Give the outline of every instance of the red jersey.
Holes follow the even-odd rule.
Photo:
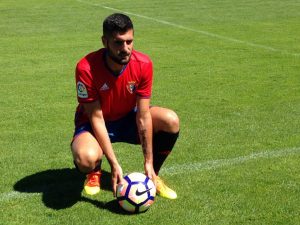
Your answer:
[[[153,68],[152,63],[149,57],[137,51],[133,50],[129,63],[124,68],[120,75],[115,76],[106,64],[105,59],[106,50],[104,48],[91,53],[81,59],[77,65],[76,70],[77,97],[79,104],[77,108],[75,122],[77,126],[89,121],[87,115],[85,115],[82,104],[99,100],[105,121],[113,121],[123,117],[133,110],[136,105],[136,100],[137,96],[145,98],[150,98],[152,89]]]

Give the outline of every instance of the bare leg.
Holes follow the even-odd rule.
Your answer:
[[[89,132],[85,132],[78,135],[73,142],[71,147],[74,160],[77,165],[79,170],[84,173],[88,173],[92,171],[93,171],[100,161],[103,155],[103,152],[94,136],[90,133]]]
[[[150,111],[151,113],[153,124],[154,133],[156,133],[159,131],[163,131],[173,133],[177,133],[179,130],[179,119],[176,113],[173,111],[169,109],[160,107],[151,107]]]

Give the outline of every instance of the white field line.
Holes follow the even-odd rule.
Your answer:
[[[284,149],[273,151],[267,151],[255,153],[250,154],[250,155],[227,159],[221,159],[202,162],[191,163],[179,164],[169,167],[161,169],[161,173],[169,175],[173,175],[185,173],[190,173],[202,171],[207,170],[211,170],[216,169],[227,166],[232,166],[241,164],[245,163],[249,161],[255,161],[259,159],[267,159],[285,157],[293,155],[300,154],[300,147],[298,148],[294,148]]]
[[[238,157],[229,159],[221,159],[208,161],[204,162],[200,162],[180,164],[165,168],[162,168],[161,173],[169,176],[187,173],[187,174],[196,173],[201,171],[210,170],[216,169],[224,167],[228,167],[243,164],[250,161],[256,161],[260,159],[267,159],[280,158],[300,154],[300,147],[291,148],[271,151],[267,151],[255,153],[245,156]],[[29,198],[35,196],[41,195],[43,193],[25,193],[14,191],[10,191],[12,192],[8,192],[0,194],[0,202],[4,202],[17,199],[24,199]]]
[[[169,26],[175,27],[180,29],[189,31],[207,36],[218,39],[231,42],[242,44],[255,48],[258,48],[274,52],[277,52],[283,54],[295,56],[300,56],[300,53],[293,53],[286,50],[278,49],[268,46],[254,43],[237,39],[209,32],[204,30],[200,30],[191,28],[177,24],[163,20],[158,19],[151,17],[126,11],[121,10],[116,8],[105,6],[101,4],[87,2],[82,0],[75,0],[78,2],[89,5],[94,6],[100,7],[108,10],[120,12],[137,17],[163,24]]]
[[[27,199],[27,198],[39,195],[41,195],[41,193],[24,193],[16,191],[10,191],[12,192],[8,192],[0,194],[0,202],[4,202],[17,199]]]

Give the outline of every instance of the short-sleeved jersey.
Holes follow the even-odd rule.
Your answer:
[[[129,63],[124,68],[120,74],[116,76],[108,67],[105,61],[106,49],[100,49],[100,50],[90,53],[79,61],[76,68],[76,75],[77,97],[79,104],[77,108],[75,122],[76,126],[80,125],[89,121],[87,115],[85,115],[83,108],[82,103],[87,103],[99,100],[105,121],[114,121],[126,116],[129,112],[133,110],[136,105],[136,100],[137,96],[144,98],[150,98],[152,89],[153,69],[152,63],[149,57],[137,51],[133,50]]]

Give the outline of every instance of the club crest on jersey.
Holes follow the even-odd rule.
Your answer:
[[[88,94],[87,90],[85,86],[82,82],[78,81],[80,82],[77,82],[77,94],[79,98],[88,98]]]
[[[127,90],[132,94],[135,92],[136,88],[136,82],[134,81],[129,81],[127,85]]]

